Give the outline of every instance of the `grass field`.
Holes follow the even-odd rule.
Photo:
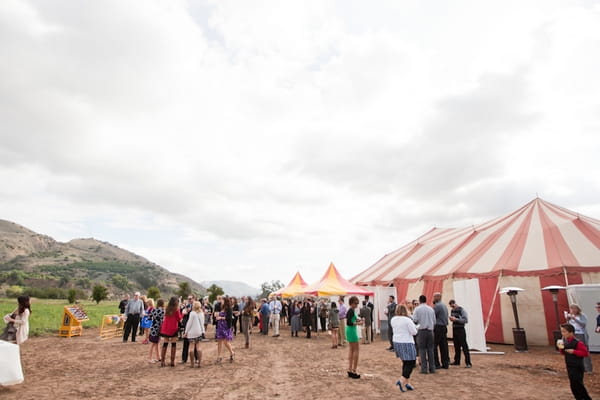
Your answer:
[[[36,299],[34,298],[31,305],[32,313],[30,320],[30,336],[36,336],[47,333],[57,333],[61,323],[64,306],[70,304],[65,300]],[[92,301],[80,301],[79,305],[85,310],[90,320],[82,323],[84,328],[97,327],[101,326],[101,319],[104,314],[119,314],[118,302],[114,301],[103,301],[98,304]],[[16,307],[17,302],[16,299],[0,298],[0,317],[12,312]],[[0,327],[4,330],[4,323],[0,318]]]

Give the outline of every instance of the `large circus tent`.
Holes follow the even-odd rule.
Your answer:
[[[600,221],[537,198],[515,211],[482,224],[459,229],[446,229],[434,228],[414,241],[384,256],[372,266],[350,280],[356,284],[373,287],[382,286],[395,288],[398,299],[414,299],[423,293],[430,299],[434,292],[441,292],[446,301],[455,296],[453,283],[464,280],[478,279],[485,338],[488,342],[513,343],[512,329],[515,325],[510,297],[499,294],[499,288],[511,286],[526,289],[517,296],[521,325],[526,329],[529,344],[548,344],[553,342],[553,332],[557,323],[551,294],[540,289],[550,285],[562,286],[600,282]],[[568,302],[565,291],[560,291],[558,303],[561,310],[567,310]],[[587,318],[593,320],[594,314]]]

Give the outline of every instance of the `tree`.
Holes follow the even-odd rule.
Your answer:
[[[159,288],[153,286],[147,289],[147,297],[156,300],[159,298],[160,298],[160,292]]]
[[[67,298],[69,303],[71,304],[75,303],[77,292],[75,289],[69,289],[68,292],[68,296]]]
[[[118,288],[124,291],[126,291],[130,289],[130,287],[129,282],[127,278],[119,274],[114,274],[111,279],[113,284]]]
[[[93,288],[92,294],[92,298],[97,304],[101,301],[106,299],[108,295],[108,289],[105,287],[101,285],[95,285]]]
[[[179,283],[179,288],[176,292],[177,295],[183,298],[187,298],[191,293],[191,288],[189,282],[184,281],[184,282]]]
[[[213,284],[206,290],[210,293],[209,296],[209,302],[212,303],[216,300],[217,297],[224,294],[224,290],[220,287],[215,284]]]
[[[284,287],[284,285],[281,281],[277,280],[273,280],[275,281],[267,282],[263,282],[261,285],[261,293],[259,297],[260,298],[267,298],[269,294],[274,292]]]

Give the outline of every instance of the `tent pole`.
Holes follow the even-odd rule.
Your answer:
[[[563,271],[565,282],[565,286],[568,286],[569,285],[568,276],[567,271],[566,273],[566,269],[563,265]]]

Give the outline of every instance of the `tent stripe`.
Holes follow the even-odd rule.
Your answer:
[[[556,224],[553,223],[545,212],[539,206],[538,211],[541,223],[542,223],[545,248],[549,266],[574,266],[579,264],[574,254],[573,254]]]
[[[516,270],[518,266],[524,251],[528,232],[530,228],[532,219],[532,212],[528,212],[516,233],[500,258],[492,270],[499,270],[503,268]]]

